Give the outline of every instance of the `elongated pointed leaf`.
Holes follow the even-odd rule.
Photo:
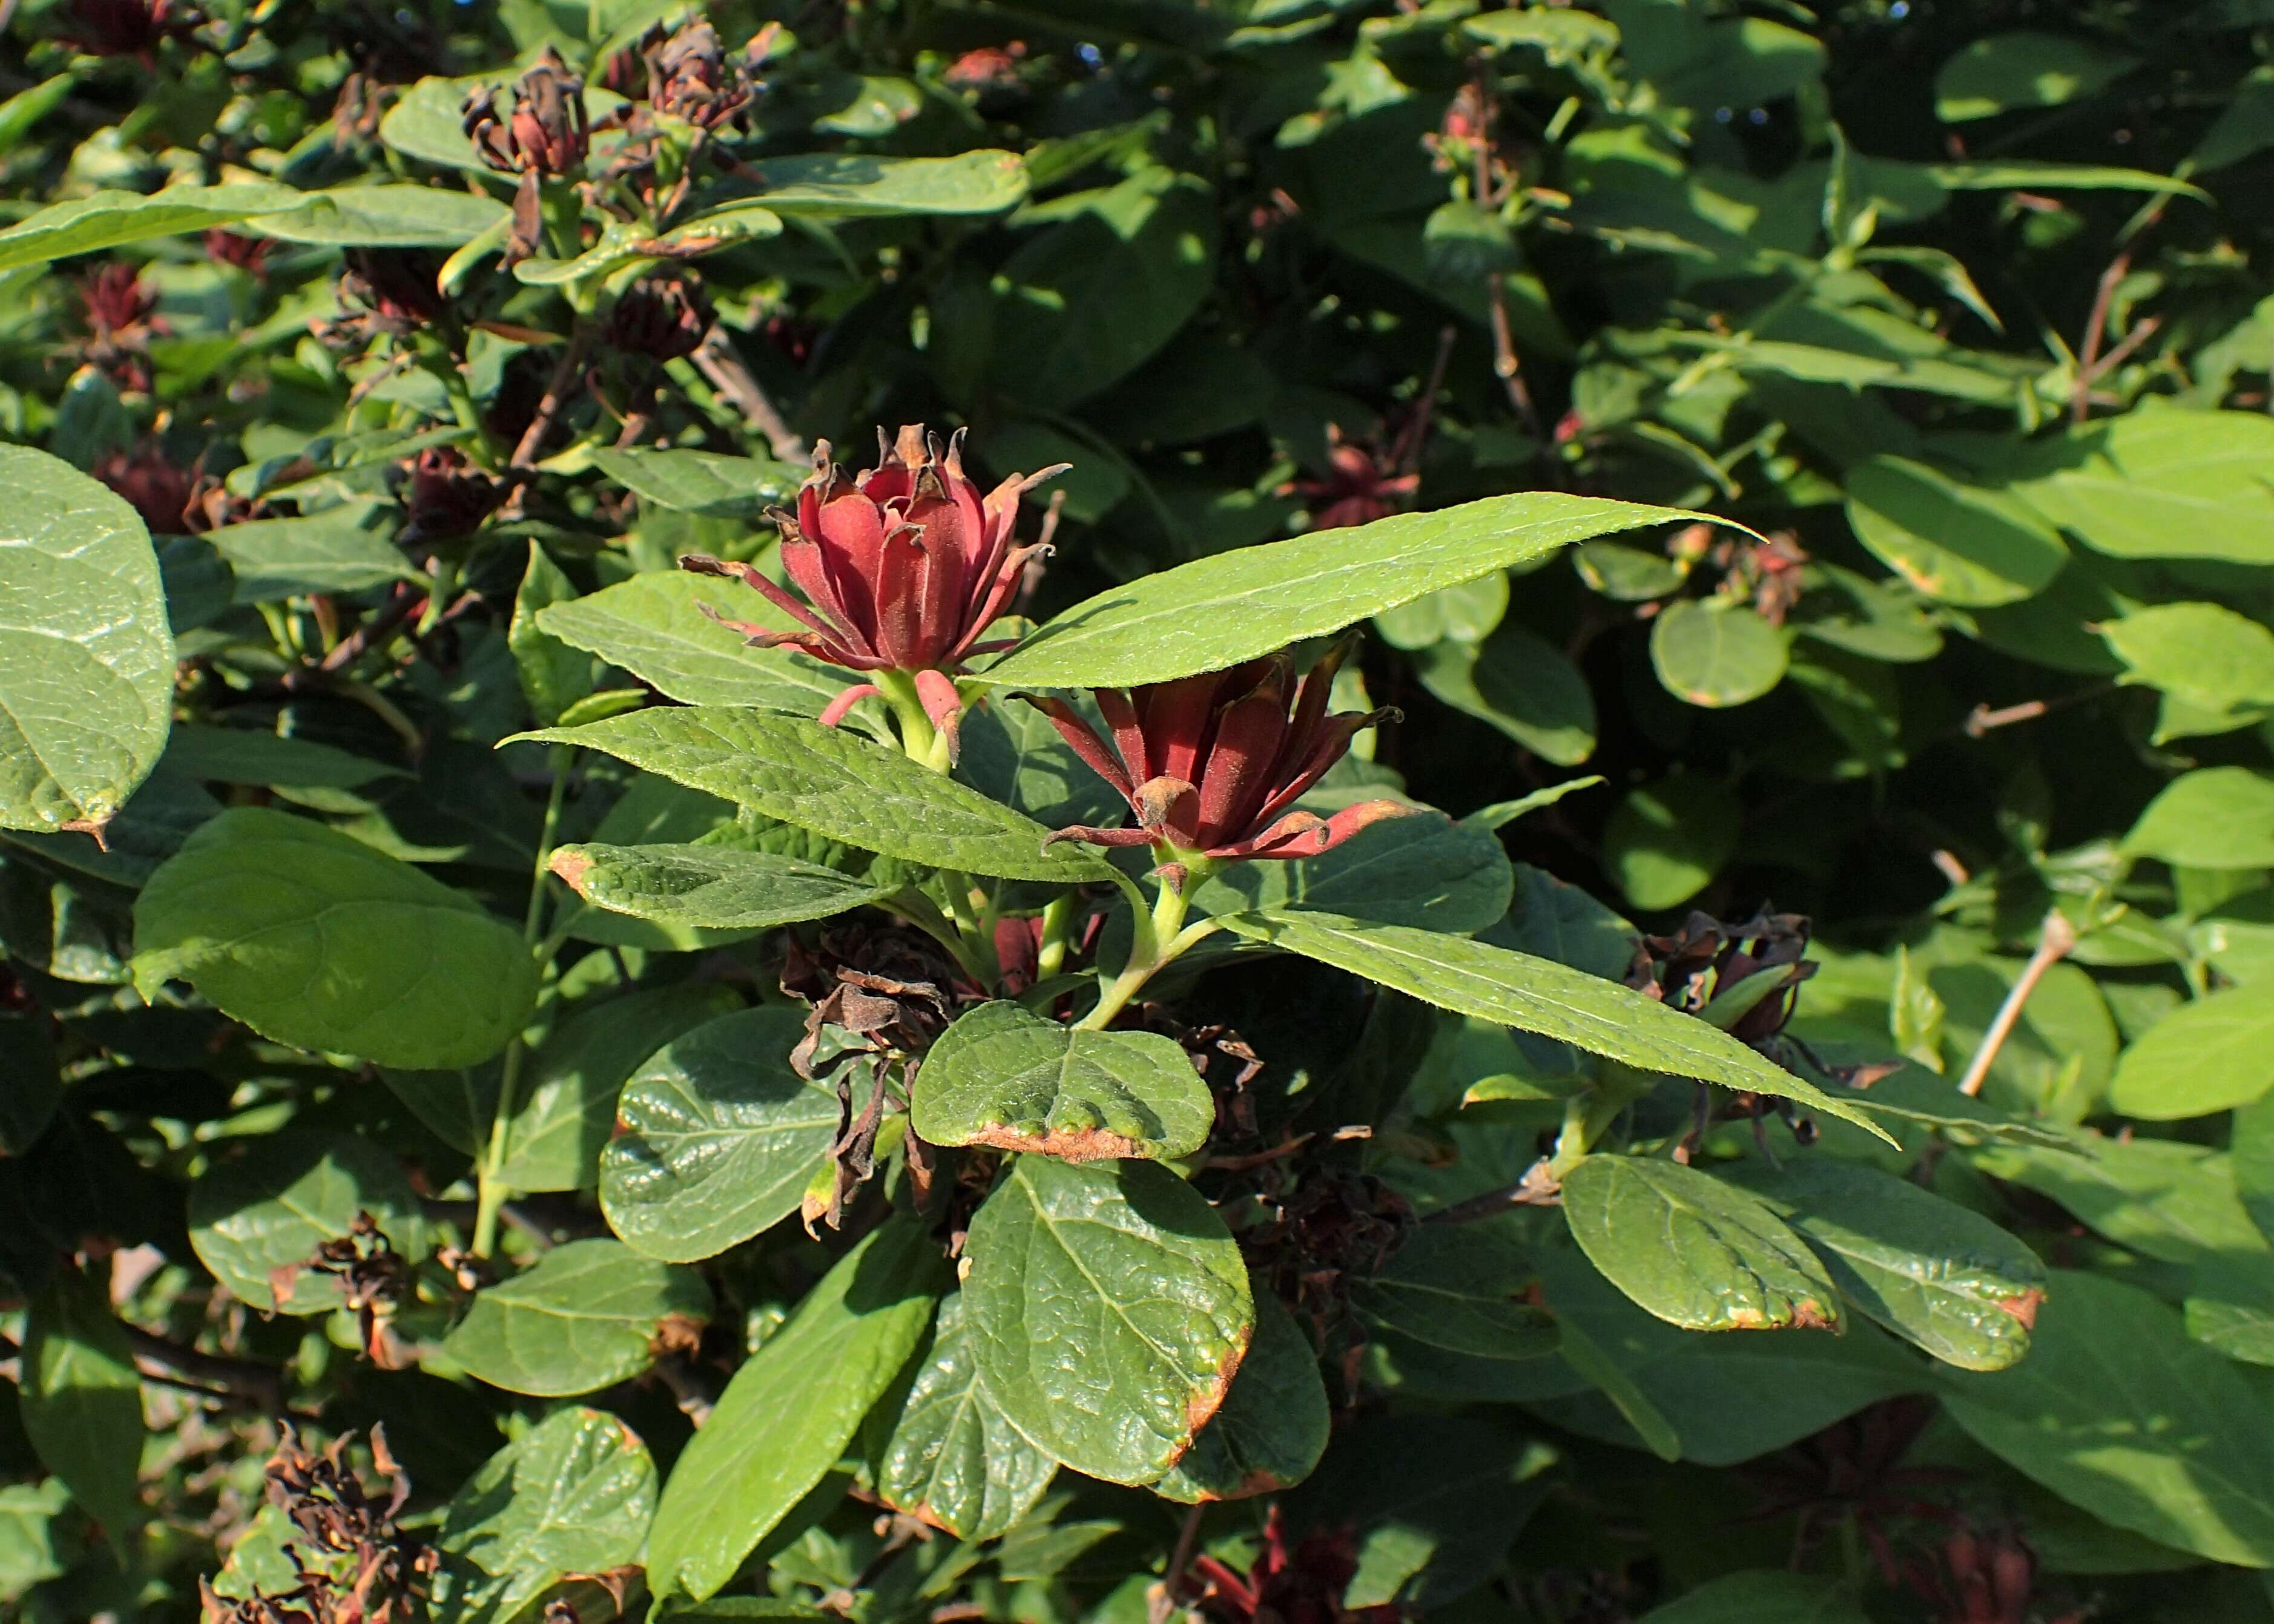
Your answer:
[[[1126,1157],[1164,1159],[1190,1154],[1204,1143],[1215,1120],[1215,1101],[1179,1043],[1155,1033],[1080,1031],[1036,1015],[1014,1002],[983,1004],[961,1015],[930,1051],[917,1077],[912,1101],[913,1126],[931,1143],[1035,1152],[1074,1162]]]
[[[1337,967],[1443,1008],[1557,1039],[1644,1070],[1690,1078],[1796,1101],[1886,1137],[1860,1106],[1849,1105],[1766,1061],[1755,1051],[1706,1023],[1585,972],[1471,939],[1321,914],[1265,911],[1226,921],[1236,933]]]
[[[166,740],[175,659],[158,560],[140,517],[121,497],[56,458],[26,447],[0,446],[0,827],[41,831],[108,822],[155,764]]]
[[[341,187],[309,194],[296,207],[257,218],[248,228],[252,234],[293,243],[362,247],[380,246],[456,247],[504,222],[509,214],[506,205],[486,196],[445,187],[414,184],[383,184]]]
[[[2127,1116],[2158,1121],[2200,1116],[2251,1103],[2274,1088],[2274,985],[2262,982],[2228,989],[2183,1004],[2165,1014],[2123,1051],[2109,1088],[2110,1107]]]
[[[1001,877],[1078,883],[1108,877],[1104,863],[1088,849],[1067,843],[1046,847],[1043,826],[885,747],[815,721],[762,710],[712,706],[643,710],[579,728],[544,730],[518,737],[580,745],[866,850],[930,866]]]
[[[616,1416],[573,1405],[562,1409],[491,1458],[464,1485],[446,1507],[437,1544],[447,1558],[433,1613],[436,1624],[506,1624],[555,1585],[574,1575],[606,1575],[636,1561],[657,1504],[657,1473],[644,1444]]]
[[[767,160],[754,165],[757,199],[768,209],[783,215],[840,216],[994,213],[1017,204],[1028,191],[1024,164],[1015,153],[982,148],[940,158],[896,158],[850,154],[803,154]],[[699,214],[683,223],[699,223]]]
[[[611,912],[667,924],[709,928],[751,929],[828,917],[889,895],[892,887],[871,884],[836,870],[783,855],[721,846],[676,845],[622,846],[589,845],[560,846],[552,853],[551,868],[585,900]]]
[[[682,1263],[710,1257],[757,1234],[797,1209],[803,1190],[839,1129],[840,1108],[832,1089],[796,1076],[787,1057],[804,1034],[801,1015],[784,1004],[771,1004],[710,1020],[661,1049],[627,1082],[615,1107],[620,1130],[601,1155],[599,1188],[603,1209],[618,1235],[645,1255]]]
[[[487,914],[477,901],[399,861],[323,825],[264,808],[237,808],[207,823],[147,882],[135,905],[137,984],[152,991],[170,979],[186,980],[224,1011],[275,1041],[411,1069],[471,1065],[497,1052],[526,1019],[534,1000],[538,972],[519,932]]]
[[[1254,1309],[1246,1266],[1221,1217],[1192,1186],[1156,1162],[1130,1161],[1078,1165],[1033,1155],[1020,1157],[972,1222],[967,1244],[966,1312],[982,1378],[1013,1425],[1027,1438],[1074,1470],[1116,1483],[1150,1483],[1176,1463],[1223,1402],[1254,1332]]]
[[[0,270],[84,253],[150,238],[189,232],[294,208],[305,195],[290,188],[264,182],[244,182],[214,185],[182,185],[147,194],[110,189],[43,208],[0,234]]]
[[[660,1341],[689,1342],[710,1317],[711,1294],[696,1271],[643,1257],[614,1239],[587,1239],[554,1247],[522,1274],[482,1289],[443,1343],[448,1357],[479,1380],[509,1391],[548,1397],[591,1392],[637,1375],[650,1367]]]
[[[59,1268],[47,1289],[32,1298],[26,1321],[19,1385],[23,1425],[42,1464],[71,1489],[72,1496],[109,1534],[116,1548],[122,1550],[141,1514],[136,1489],[144,1430],[139,1380],[127,1335],[99,1290],[72,1269]]]
[[[930,1352],[911,1387],[878,1469],[878,1492],[890,1506],[974,1542],[998,1537],[1025,1515],[1047,1488],[1058,1468],[1056,1461],[1028,1441],[1005,1419],[978,1374],[975,1352],[964,1328],[960,1293],[942,1300]]]
[[[1678,510],[1593,498],[1538,492],[1486,500],[1431,513],[1404,515],[1208,557],[1100,594],[1056,617],[984,674],[991,681],[1041,687],[1081,688],[1155,682],[1223,667],[1276,650],[1299,639],[1329,633],[1443,588],[1548,555],[1565,545],[1601,535],[1701,515]]]
[[[890,1387],[924,1335],[945,1267],[936,1244],[920,1223],[896,1218],[866,1237],[832,1268],[783,1326],[734,1373],[709,1420],[678,1457],[648,1539],[649,1583],[657,1595],[705,1599],[727,1583],[749,1551],[822,1480],[876,1401]]]
[[[621,449],[597,448],[592,454],[595,464],[606,476],[658,507],[725,518],[757,519],[771,507],[792,501],[809,470],[775,461],[689,449],[642,447]]]
[[[1255,1335],[1220,1410],[1195,1437],[1192,1447],[1153,1487],[1163,1497],[1187,1504],[1247,1498],[1291,1487],[1309,1477],[1325,1452],[1331,1427],[1331,1413],[1316,1350],[1288,1311],[1273,1297],[1257,1293]]]
[[[1823,1265],[1804,1243],[1758,1199],[1702,1171],[1667,1161],[1600,1154],[1583,1160],[1563,1180],[1563,1209],[1572,1234],[1599,1270],[1638,1305],[1668,1322],[1693,1331],[1836,1327],[1841,1315],[1835,1289]]]

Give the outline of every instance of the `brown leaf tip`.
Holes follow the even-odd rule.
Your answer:
[[[1145,1159],[1149,1153],[1139,1141],[1104,1129],[1051,1129],[1039,1134],[1023,1132],[1006,1124],[994,1124],[985,1126],[967,1142],[970,1145],[1006,1151],[1038,1154],[1072,1163],[1107,1160]]]
[[[2034,1331],[2037,1317],[2046,1294],[2041,1289],[2033,1289],[2014,1297],[1997,1299],[1996,1305],[2018,1321],[2025,1330]]]
[[[553,851],[548,861],[549,869],[581,897],[587,895],[582,881],[593,865],[593,860],[584,853],[567,848]]]

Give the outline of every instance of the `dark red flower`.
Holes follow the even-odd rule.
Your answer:
[[[95,464],[90,472],[133,507],[153,535],[181,535],[190,530],[189,513],[196,484],[193,474],[173,462],[154,442],[146,442],[131,452],[114,452]]]
[[[946,68],[942,77],[953,87],[983,93],[1013,91],[1023,87],[1019,69],[1028,52],[1024,41],[1013,41],[1006,47],[982,46],[965,52]]]
[[[485,165],[499,172],[560,177],[568,175],[582,163],[590,144],[583,80],[571,73],[559,53],[550,47],[510,91],[492,85],[471,92],[463,102],[463,127]]]
[[[380,333],[402,335],[421,329],[448,315],[450,307],[439,289],[440,261],[432,254],[415,249],[359,249],[348,251],[337,289],[345,315],[334,327],[345,336],[366,341]]]
[[[268,239],[247,237],[218,229],[205,231],[202,240],[208,258],[215,262],[230,266],[257,278],[265,275],[265,259],[272,246]]]
[[[987,651],[979,635],[1005,609],[1041,545],[1013,545],[1020,495],[1065,466],[1007,477],[985,497],[962,470],[960,432],[945,444],[917,425],[906,426],[876,467],[848,482],[824,441],[816,447],[815,472],[801,490],[796,515],[778,512],[783,567],[806,601],[771,582],[752,565],[689,554],[680,560],[685,568],[743,580],[797,623],[797,629],[775,630],[711,614],[760,647],[788,645],[852,671],[914,673],[918,693],[937,725],[946,726],[961,708],[947,675],[975,652]],[[863,683],[847,690],[822,717],[832,724],[875,687]]]
[[[71,0],[64,37],[71,43],[94,56],[147,56],[165,36],[189,31],[201,20],[193,7],[177,4],[174,0]]]
[[[689,355],[698,347],[713,320],[713,310],[698,281],[689,271],[669,270],[642,277],[621,294],[610,313],[606,328],[607,344],[614,349],[666,361]]]
[[[1397,471],[1395,455],[1344,439],[1338,428],[1329,425],[1329,476],[1293,481],[1285,489],[1285,493],[1302,495],[1311,506],[1313,529],[1326,530],[1367,523],[1396,512],[1419,488],[1418,474]]]
[[[473,466],[455,448],[445,446],[425,447],[409,463],[403,499],[409,520],[397,539],[406,548],[458,538],[471,534],[503,500],[507,491],[497,480]]]
[[[738,118],[750,102],[754,89],[744,59],[727,56],[713,26],[700,20],[680,27],[647,56],[649,101],[657,112],[709,129]],[[761,60],[778,29],[772,25],[751,47]]]
[[[1088,763],[1124,796],[1138,820],[1133,828],[1071,827],[1052,836],[1109,846],[1156,846],[1219,859],[1289,859],[1318,855],[1374,822],[1406,810],[1396,801],[1374,801],[1348,808],[1326,819],[1292,806],[1345,753],[1355,733],[1392,712],[1326,714],[1333,675],[1352,646],[1346,640],[1296,683],[1285,655],[1252,660],[1232,669],[1128,689],[1097,689],[1095,695],[1114,737],[1109,747],[1064,700],[1029,695]]]
[[[1231,1624],[1395,1624],[1400,1613],[1392,1603],[1349,1609],[1342,1599],[1359,1568],[1356,1542],[1351,1530],[1314,1530],[1291,1549],[1287,1543],[1281,1507],[1275,1503],[1266,1515],[1262,1550],[1245,1576],[1213,1557],[1200,1556],[1192,1562],[1192,1574],[1201,1581],[1197,1605],[1212,1618]]]
[[[142,283],[137,267],[120,261],[102,266],[81,282],[79,289],[90,336],[84,351],[87,361],[108,373],[122,388],[147,391],[152,381],[147,350],[150,339],[169,332],[163,319],[154,314],[157,296]]]

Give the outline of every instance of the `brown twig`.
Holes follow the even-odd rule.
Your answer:
[[[1959,1092],[1970,1097],[1978,1095],[1990,1068],[2016,1024],[2029,996],[2048,970],[2076,945],[2075,930],[2065,916],[2056,911],[2049,913],[2044,921],[2037,946],[1999,1007],[1958,1086]]]
[[[1462,1223],[1490,1218],[1517,1206],[1560,1206],[1560,1183],[1550,1171],[1548,1162],[1544,1158],[1533,1163],[1518,1181],[1466,1199],[1427,1215],[1422,1222],[1431,1223]]]
[[[546,436],[551,431],[566,400],[569,387],[579,373],[591,337],[588,329],[580,325],[572,334],[544,394],[508,463],[511,469],[523,470],[533,468]]]
[[[658,1358],[653,1367],[659,1378],[672,1393],[676,1405],[694,1427],[699,1429],[709,1420],[715,1406],[713,1400],[696,1377],[692,1368],[681,1356],[674,1354]]]
[[[212,1396],[228,1395],[242,1398],[264,1413],[281,1416],[286,1408],[283,1373],[280,1368],[254,1361],[210,1354],[177,1343],[140,1328],[128,1325],[125,1328],[138,1365],[147,1367],[145,1373]]]
[[[1205,1501],[1193,1504],[1186,1514],[1160,1589],[1148,1600],[1148,1624],[1164,1624],[1177,1608],[1177,1594],[1195,1549],[1206,1505]]]
[[[1432,370],[1410,416],[1401,429],[1391,458],[1392,469],[1399,476],[1411,475],[1417,470],[1433,416],[1436,398],[1442,387],[1457,335],[1457,327],[1449,322],[1442,327]]]
[[[795,464],[806,462],[811,455],[806,443],[792,431],[734,349],[723,329],[714,324],[689,359],[719,392],[741,411],[748,425],[764,436],[777,461]]]
[[[424,606],[426,595],[414,584],[398,583],[389,598],[325,655],[315,669],[326,674],[335,674],[350,667],[373,647],[382,643]]]
[[[2072,393],[2071,413],[2073,422],[2081,425],[2086,421],[2090,410],[2090,384],[2097,375],[2096,364],[2117,288],[2130,268],[2131,254],[2127,248],[2111,261],[2101,276],[2079,355],[2077,377]]]

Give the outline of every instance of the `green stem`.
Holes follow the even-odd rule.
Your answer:
[[[950,770],[951,736],[936,727],[917,694],[913,673],[900,671],[879,671],[871,679],[893,712],[904,755],[933,771],[944,774]]]
[[[1563,1123],[1549,1162],[1548,1171],[1560,1181],[1585,1157],[1626,1109],[1653,1086],[1649,1077],[1607,1064],[1602,1078],[1594,1087],[1566,1101]]]
[[[520,1084],[527,1048],[519,1031],[508,1040],[501,1060],[499,1094],[478,1177],[476,1219],[471,1249],[476,1257],[489,1257],[494,1250],[500,1212],[512,1192],[501,1177],[510,1147],[511,1123],[518,1109]],[[540,940],[546,902],[550,857],[561,812],[574,752],[570,747],[556,746],[552,753],[552,781],[538,845],[523,928],[524,945],[540,957],[548,974],[558,939]]]
[[[1202,878],[1196,859],[1186,858],[1191,870],[1182,889],[1163,881],[1149,909],[1136,908],[1133,915],[1133,933],[1129,959],[1122,972],[1103,991],[1097,1004],[1075,1025],[1079,1029],[1103,1030],[1120,1013],[1156,974],[1221,927],[1219,921],[1207,918],[1186,926],[1187,892]]]
[[[440,620],[460,580],[460,568],[456,560],[438,552],[432,560],[432,583],[427,601],[420,615],[416,634],[423,637],[432,631]]]
[[[1068,946],[1067,933],[1076,898],[1073,893],[1065,893],[1046,906],[1043,914],[1043,930],[1038,950],[1036,977],[1038,981],[1055,976],[1062,970]]]

